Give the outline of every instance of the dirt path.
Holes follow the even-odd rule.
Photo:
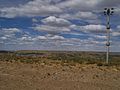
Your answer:
[[[69,65],[64,66],[52,64],[53,65],[37,64],[30,64],[16,63],[0,62],[0,90],[120,90],[120,67],[99,67],[95,65],[85,65],[67,66]]]

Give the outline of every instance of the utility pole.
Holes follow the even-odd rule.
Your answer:
[[[106,35],[107,39],[106,46],[107,48],[106,57],[106,61],[107,65],[109,62],[109,58],[110,46],[110,16],[113,15],[114,11],[113,12],[114,8],[105,8],[104,10],[104,14],[107,18],[107,22],[106,26],[107,32],[107,37]]]

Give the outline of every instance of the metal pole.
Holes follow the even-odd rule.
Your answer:
[[[107,65],[109,62],[109,57],[110,45],[110,40],[109,42],[110,38],[110,15],[107,15],[107,41],[106,45],[107,47],[106,60]]]
[[[104,8],[104,15],[108,16],[107,17],[107,22],[106,26],[107,32],[106,39],[107,37],[106,48],[107,48],[106,55],[106,61],[107,65],[109,62],[109,58],[110,46],[110,14],[111,16],[114,12],[114,10],[113,12],[114,8]]]

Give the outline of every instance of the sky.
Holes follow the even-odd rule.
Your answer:
[[[104,12],[104,8],[114,8],[114,14],[110,16],[110,24],[111,28],[110,33],[110,41],[111,45],[110,47],[112,52],[120,52],[120,4],[120,0],[0,0],[0,50],[49,50],[80,51],[106,51],[106,17],[103,12]]]

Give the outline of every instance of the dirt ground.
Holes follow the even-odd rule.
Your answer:
[[[96,65],[83,65],[77,64],[74,66],[66,65],[54,64],[46,65],[45,63],[37,64],[26,64],[14,62],[10,63],[11,62],[1,62],[0,60],[0,90],[120,90],[120,67],[111,66],[113,67],[102,66],[100,67]]]

